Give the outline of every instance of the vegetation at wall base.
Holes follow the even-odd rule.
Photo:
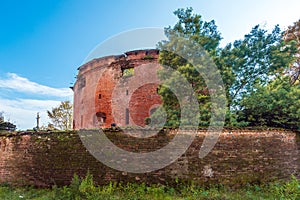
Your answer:
[[[111,182],[107,185],[103,186],[95,186],[92,175],[88,173],[85,178],[80,178],[75,174],[71,183],[69,186],[60,187],[54,186],[50,189],[40,189],[29,187],[13,187],[8,184],[0,186],[0,199],[5,200],[29,199],[36,200],[75,200],[88,199],[92,200],[103,199],[155,199],[196,199],[220,199],[224,200],[229,199],[276,199],[283,199],[300,200],[300,180],[298,180],[292,175],[290,180],[283,182],[277,182],[266,185],[247,185],[242,188],[229,188],[219,185],[212,185],[206,188],[199,187],[191,183],[189,184],[181,184],[177,181],[177,185],[172,186],[158,185],[146,185],[143,183],[130,183],[124,184]]]

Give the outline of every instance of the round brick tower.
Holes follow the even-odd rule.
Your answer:
[[[104,57],[95,59],[79,67],[77,78],[73,88],[74,94],[74,129],[85,129],[110,127],[113,122],[118,126],[131,126],[136,125],[141,126],[145,126],[145,118],[149,117],[156,107],[161,104],[161,98],[157,93],[157,89],[159,81],[157,77],[157,71],[160,67],[158,60],[159,51],[155,49],[149,50],[139,50],[127,52],[121,55]],[[143,80],[153,80],[152,83],[148,83]]]

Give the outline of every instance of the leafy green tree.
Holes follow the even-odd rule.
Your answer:
[[[275,76],[282,76],[283,73],[294,59],[295,50],[294,46],[287,47],[282,39],[282,33],[277,25],[270,34],[268,32],[256,25],[249,34],[246,34],[243,40],[236,40],[233,44],[229,44],[220,52],[220,65],[227,65],[231,67],[233,76],[228,85],[230,85],[229,92],[230,92],[229,101],[231,106],[238,106],[238,102],[244,93],[250,93],[254,90],[254,85],[260,84],[264,85]]]
[[[0,123],[5,121],[4,120],[3,112],[0,112]]]
[[[3,112],[0,112],[0,132],[1,130],[4,131],[12,131],[16,130],[16,125],[13,124],[9,122],[6,122],[4,119]]]
[[[73,108],[71,103],[69,102],[71,101],[63,101],[58,107],[52,108],[52,110],[51,111],[47,111],[48,116],[51,120],[55,128],[57,128],[61,130],[68,130],[72,129],[73,112]]]
[[[182,57],[170,51],[163,50],[166,49],[185,51],[184,54],[189,54],[189,47],[186,47],[184,42],[176,39],[174,35],[180,36],[188,39],[202,46],[204,49],[192,49],[193,53],[196,52],[207,51],[211,58],[213,59],[217,56],[218,48],[221,38],[221,36],[214,21],[207,22],[202,20],[201,16],[197,14],[193,14],[192,8],[185,9],[178,9],[173,13],[178,17],[178,21],[174,27],[169,27],[165,29],[165,35],[167,36],[168,40],[159,43],[158,47],[161,51],[160,54],[159,61],[162,66],[167,66],[172,68],[186,79],[193,88],[193,92],[195,92],[199,104],[200,118],[200,125],[205,126],[209,124],[211,106],[209,93],[207,85],[202,77],[194,66]],[[167,115],[167,126],[178,126],[180,123],[180,118],[181,114],[179,101],[174,93],[167,87],[162,86],[159,90],[159,93],[162,97],[164,104],[164,109]],[[174,85],[178,84],[179,75],[175,73],[170,74],[169,70],[164,69],[159,72],[160,79],[163,80],[170,85]],[[155,113],[162,114],[162,107]]]
[[[239,114],[241,120],[248,122],[250,126],[263,126],[280,127],[292,129],[300,129],[300,85],[290,85],[289,78],[285,76],[286,77],[279,77],[271,81],[268,85],[264,86],[259,84],[257,84],[254,90],[244,96],[240,104],[241,108],[242,108]]]
[[[284,33],[284,37],[283,35],[284,41],[288,44],[286,45],[291,45],[292,42],[295,46],[296,46],[298,51],[297,52],[295,55],[295,62],[291,63],[290,67],[288,70],[288,72],[290,76],[291,83],[293,84],[300,80],[300,19],[293,24],[293,25],[288,27],[288,28]]]
[[[175,74],[166,69],[166,66],[171,67],[185,77],[192,86],[197,98],[199,105],[200,117],[200,126],[207,126],[210,120],[212,107],[211,98],[213,91],[209,91],[207,84],[194,66],[182,57],[172,52],[173,51],[180,51],[189,54],[193,53],[188,51],[191,47],[194,53],[202,51],[189,46],[185,46],[184,42],[174,39],[174,34],[194,41],[197,45],[201,45],[215,63],[223,79],[223,82],[226,88],[226,96],[228,101],[226,121],[227,125],[245,125],[249,123],[252,125],[259,125],[264,123],[256,123],[244,114],[250,113],[252,107],[246,103],[252,104],[250,100],[256,101],[251,97],[259,88],[270,87],[268,84],[284,76],[291,63],[295,62],[297,49],[294,41],[283,41],[283,33],[277,25],[270,33],[258,25],[253,28],[250,33],[246,34],[243,39],[234,41],[223,48],[219,47],[221,36],[214,21],[207,22],[203,21],[201,16],[193,13],[192,7],[186,9],[178,9],[173,13],[178,17],[178,21],[174,27],[169,27],[164,30],[168,40],[159,43],[158,47],[161,51],[159,61],[164,67],[159,73],[160,80],[165,80],[170,85],[176,85],[179,77]],[[164,103],[151,118],[159,119],[166,111],[167,119],[167,125],[172,126],[179,126],[181,113],[178,97],[167,87],[161,86],[159,91]],[[273,121],[267,125],[280,126]],[[207,66],[205,61],[203,61],[203,66]],[[286,95],[283,93],[278,93],[278,95]],[[163,49],[170,49],[171,51],[167,51]],[[281,115],[287,118],[288,115]],[[288,126],[283,123],[282,126]],[[198,56],[201,57],[201,52]],[[285,96],[280,97],[285,99]],[[286,118],[287,122],[290,119]]]

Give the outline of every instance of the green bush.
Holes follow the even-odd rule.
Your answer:
[[[88,172],[85,178],[81,179],[75,174],[71,183],[69,186],[59,187],[55,186],[50,189],[37,189],[30,187],[25,187],[21,188],[4,185],[0,186],[0,199],[3,200],[31,199],[38,200],[81,200],[126,199],[143,199],[147,200],[162,199],[187,199],[191,200],[204,199],[241,199],[245,200],[258,199],[283,199],[300,200],[300,182],[293,175],[289,181],[273,183],[266,185],[248,185],[238,189],[233,189],[218,185],[213,185],[208,188],[200,187],[192,183],[187,184],[176,182],[175,187],[160,185],[147,185],[144,183],[139,184],[135,183],[128,183],[124,184],[120,183],[112,182],[105,186],[95,186],[92,175]]]

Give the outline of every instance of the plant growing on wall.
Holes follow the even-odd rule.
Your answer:
[[[141,59],[145,60],[153,60],[155,58],[151,55],[147,55]]]
[[[134,75],[134,68],[127,68],[129,69],[124,69],[123,72],[123,77],[130,77]]]

